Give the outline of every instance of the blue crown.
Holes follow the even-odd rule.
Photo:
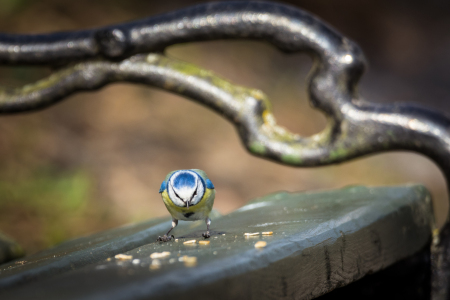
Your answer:
[[[196,186],[196,180],[195,176],[191,173],[180,171],[181,174],[180,174],[174,178],[173,184],[174,188],[179,189],[180,189],[183,187],[188,187],[192,188]],[[175,172],[174,176],[176,174]]]

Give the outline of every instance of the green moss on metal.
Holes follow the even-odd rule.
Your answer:
[[[168,64],[170,68],[178,71],[187,75],[190,75],[202,77],[207,77],[212,76],[212,73],[203,69],[200,68],[192,64],[187,63],[179,62],[178,61],[174,62],[169,61]]]
[[[347,157],[349,154],[349,149],[341,148],[337,148],[336,150],[330,151],[330,155],[329,156],[330,160],[335,160],[341,158]]]
[[[266,153],[266,149],[265,145],[258,141],[251,142],[249,148],[252,153],[259,154],[264,154]]]
[[[233,84],[226,80],[218,76],[212,72],[201,68],[193,64],[188,63],[172,59],[162,56],[157,57],[152,57],[151,60],[146,59],[148,63],[160,65],[179,72],[189,76],[194,76],[205,80],[209,82],[214,86],[231,94],[237,99],[242,98],[242,94],[251,95],[254,90]]]
[[[284,163],[293,164],[301,164],[303,160],[302,159],[300,154],[285,154],[281,156],[281,158]]]

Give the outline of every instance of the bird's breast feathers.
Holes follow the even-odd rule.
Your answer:
[[[199,203],[188,207],[181,207],[174,204],[170,198],[166,188],[161,194],[164,202],[168,210],[175,219],[182,220],[191,221],[196,220],[200,220],[204,219],[209,216],[213,206],[215,195],[215,189],[206,188],[203,196]]]

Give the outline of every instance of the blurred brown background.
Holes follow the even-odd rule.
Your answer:
[[[131,222],[168,215],[158,193],[159,185],[168,172],[175,169],[198,168],[205,170],[213,181],[217,190],[215,208],[224,214],[232,211],[252,198],[279,190],[296,191],[338,188],[349,184],[390,185],[412,182],[422,182],[433,192],[439,225],[444,221],[447,207],[444,180],[437,167],[426,158],[410,153],[383,154],[335,166],[307,169],[295,169],[252,157],[243,149],[232,125],[216,114],[188,100],[150,87],[116,83],[94,93],[80,93],[46,110],[34,113],[0,117],[0,230],[15,238],[30,254],[67,239]],[[314,13],[361,45],[370,63],[370,69],[363,78],[360,91],[366,99],[376,102],[406,101],[420,103],[449,113],[450,84],[450,3],[446,1],[422,1],[301,0],[289,2]],[[303,83],[312,62],[304,55],[283,55],[268,45],[254,42],[218,41],[175,46],[168,49],[168,55],[192,62],[211,70],[236,83],[261,89],[271,97],[278,123],[305,136],[320,131],[324,126],[324,117],[309,107]],[[62,0],[0,0],[0,31],[11,33],[37,33],[88,28],[140,18],[207,1],[89,0],[66,1]],[[0,67],[0,86],[19,86],[50,74],[48,69],[32,67]]]

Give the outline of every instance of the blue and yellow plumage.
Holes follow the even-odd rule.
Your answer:
[[[157,241],[167,241],[171,239],[170,232],[178,225],[178,220],[191,221],[200,220],[204,219],[207,226],[207,231],[202,235],[206,238],[210,237],[209,229],[211,221],[209,215],[213,206],[215,195],[215,190],[214,186],[204,171],[197,169],[191,169],[187,170],[179,170],[170,172],[162,183],[159,193],[161,193],[164,204],[172,216],[172,228],[163,237],[159,237]]]

